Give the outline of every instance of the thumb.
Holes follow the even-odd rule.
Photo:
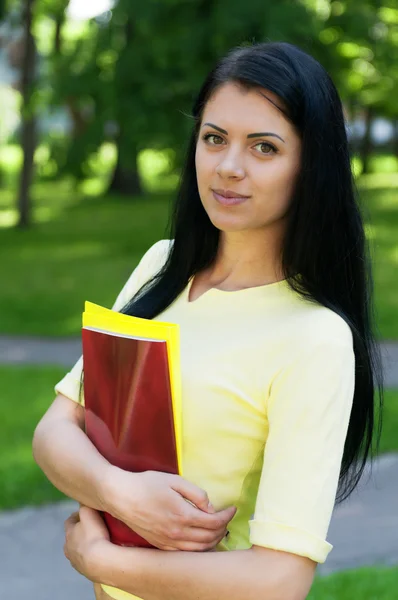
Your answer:
[[[83,522],[90,524],[103,524],[103,520],[98,511],[86,506],[81,505],[79,511],[80,520]]]
[[[80,520],[82,524],[90,528],[90,531],[109,539],[109,532],[106,524],[99,511],[93,509],[86,506],[81,506],[79,512],[80,516]]]
[[[220,518],[224,519],[226,523],[229,523],[234,517],[237,511],[237,507],[233,506],[232,506],[218,512],[217,514]]]
[[[198,508],[206,512],[215,512],[214,508],[211,504],[207,492],[194,484],[178,476],[177,484],[173,486],[173,489],[179,493],[187,500]]]

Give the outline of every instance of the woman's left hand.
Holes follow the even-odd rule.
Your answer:
[[[99,512],[85,506],[81,505],[79,511],[74,513],[64,523],[65,535],[64,554],[74,568],[80,573],[92,581],[97,581],[96,568],[96,557],[100,556],[101,552],[105,552],[111,543],[108,530]]]

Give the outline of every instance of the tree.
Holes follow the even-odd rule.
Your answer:
[[[23,162],[19,181],[18,202],[19,216],[18,227],[23,228],[29,226],[31,209],[30,187],[32,179],[34,155],[36,144],[36,121],[33,101],[33,96],[35,80],[36,58],[36,47],[32,29],[35,0],[24,0],[22,21],[23,25],[23,53],[21,73],[22,114],[21,133],[21,144],[23,152]]]
[[[76,42],[73,50],[65,53],[53,81],[54,101],[63,104],[73,102],[78,115],[85,114],[79,130],[75,129],[67,148],[64,169],[84,176],[84,163],[105,139],[112,139],[117,147],[117,161],[110,182],[110,189],[129,196],[141,195],[142,189],[137,164],[138,153],[145,148],[173,148],[175,159],[172,169],[178,170],[185,150],[185,142],[193,121],[180,116],[190,110],[194,95],[206,74],[220,56],[234,46],[246,41],[261,41],[267,39],[289,39],[298,43],[316,39],[316,15],[302,2],[283,0],[276,4],[259,0],[243,3],[239,0],[151,0],[139,4],[126,0],[119,0],[115,6],[110,20],[93,19],[86,29],[83,37]]]

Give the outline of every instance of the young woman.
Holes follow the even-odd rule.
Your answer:
[[[304,600],[310,590],[317,564],[325,561],[333,546],[326,539],[334,504],[347,498],[359,481],[367,458],[372,454],[375,425],[375,389],[383,397],[380,358],[373,339],[371,273],[362,220],[355,195],[341,102],[332,80],[319,63],[297,47],[287,43],[262,43],[234,48],[214,68],[202,86],[193,108],[194,127],[177,198],[170,238],[160,240],[147,251],[117,299],[114,308],[128,314],[180,324],[183,397],[183,477],[153,472],[130,474],[112,466],[100,456],[84,433],[84,399],[78,402],[82,360],[56,385],[57,396],[35,431],[34,457],[53,484],[83,506],[66,521],[65,554],[75,568],[95,583],[97,598],[137,597],[153,600],[239,600],[262,599]],[[98,510],[106,510],[124,521],[154,545],[155,549],[124,548],[111,544]]]

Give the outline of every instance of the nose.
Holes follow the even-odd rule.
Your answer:
[[[230,152],[225,154],[223,158],[218,165],[216,169],[217,174],[224,178],[243,178],[245,174],[245,171],[242,164],[242,160],[237,153]]]

